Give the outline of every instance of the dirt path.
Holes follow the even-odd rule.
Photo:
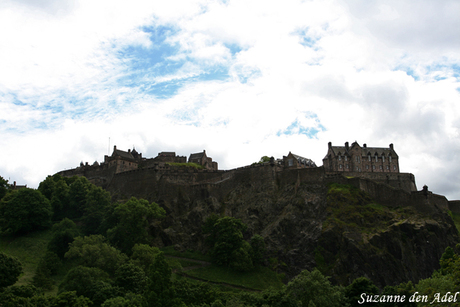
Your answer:
[[[185,260],[191,262],[199,263],[199,265],[197,265],[182,267],[182,269],[174,269],[173,272],[184,277],[204,282],[217,285],[222,285],[224,286],[242,290],[256,292],[260,292],[262,291],[258,290],[241,286],[230,284],[223,282],[216,282],[188,275],[189,274],[187,274],[183,272],[187,271],[204,267],[212,265],[211,264],[211,262],[193,259],[178,256],[164,255],[168,258],[180,259]]]

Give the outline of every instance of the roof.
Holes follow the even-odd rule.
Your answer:
[[[316,165],[314,161],[310,159],[303,157],[290,153],[299,163],[310,166],[315,167],[316,167]]]
[[[112,155],[112,157],[117,156],[119,156],[123,158],[131,160],[135,160],[132,154],[128,152],[116,149],[115,149]]]
[[[356,142],[354,142],[350,147],[349,145],[348,149],[344,146],[332,146],[330,147],[332,150],[334,154],[338,155],[339,153],[343,155],[348,153],[355,146],[359,146],[361,150],[361,157],[365,157],[370,154],[371,156],[375,156],[376,155],[381,156],[383,155],[388,156],[391,154],[392,157],[399,157],[396,153],[393,148],[388,147],[384,148],[380,147],[362,147]],[[326,157],[327,159],[327,154]]]
[[[190,155],[189,160],[196,159],[201,159],[205,154],[205,152],[202,152],[198,153],[194,153]]]

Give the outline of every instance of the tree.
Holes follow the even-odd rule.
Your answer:
[[[144,292],[147,282],[147,278],[145,272],[139,267],[130,262],[127,262],[118,268],[115,274],[115,285],[125,290],[125,292],[131,292],[137,294],[141,294]]]
[[[8,180],[5,180],[1,175],[0,177],[0,200],[5,196],[7,192],[9,187]]]
[[[92,267],[77,266],[69,271],[59,287],[59,293],[70,291],[75,291],[77,295],[81,295],[87,297],[95,304],[99,303],[99,305],[107,299],[118,296],[119,292],[111,286],[111,281],[107,273],[98,268]]]
[[[366,303],[360,304],[357,302],[361,300],[360,294],[365,293],[370,295],[375,294],[379,294],[379,289],[374,285],[372,281],[365,277],[360,277],[355,279],[352,283],[345,288],[345,294],[348,299],[350,306],[370,306],[374,303]]]
[[[161,253],[160,249],[158,247],[154,247],[144,244],[136,244],[132,249],[132,253],[131,257],[132,263],[133,263],[139,267],[145,271],[143,272],[148,272],[149,267],[152,265],[155,260],[156,256]]]
[[[52,212],[50,202],[37,190],[26,188],[14,191],[6,195],[0,202],[0,230],[3,232],[15,234],[28,232],[47,228],[51,226],[51,220]]]
[[[241,220],[231,217],[225,217],[215,220],[215,217],[211,217],[211,221],[206,221],[203,228],[203,232],[208,235],[207,241],[211,246],[210,253],[215,263],[219,265],[229,266],[232,264],[238,264],[238,267],[243,267],[252,266],[252,261],[250,265],[247,263],[238,263],[238,261],[246,261],[251,259],[247,254],[248,253],[247,246],[244,242],[242,232],[246,230],[246,225],[241,222]],[[210,225],[214,222],[213,226]]]
[[[110,242],[124,252],[128,254],[131,254],[132,247],[137,243],[141,244],[148,243],[149,241],[148,225],[151,220],[161,218],[165,216],[165,210],[155,203],[150,203],[143,199],[137,199],[133,197],[131,199],[124,203],[117,204],[112,212],[113,219],[112,223],[116,223],[107,232],[107,236]]]
[[[102,233],[101,225],[105,215],[111,203],[111,198],[110,193],[102,189],[102,188],[91,185],[88,190],[86,197],[86,201],[83,208],[83,214],[82,218],[83,226],[83,230],[86,235],[97,234]]]
[[[163,253],[159,253],[155,258],[155,262],[150,267],[148,276],[149,280],[146,292],[146,296],[149,306],[161,307],[172,306],[176,303],[174,290],[172,286],[171,280],[171,276],[172,272],[170,267],[166,261]]]
[[[256,234],[252,237],[250,241],[251,249],[251,258],[254,265],[261,265],[263,262],[265,254],[265,245],[264,238],[261,236]]]
[[[344,306],[346,299],[341,288],[333,286],[329,281],[316,267],[312,272],[304,270],[291,281],[288,283],[287,288],[288,295],[292,296],[296,300],[301,304],[298,306],[307,307],[312,306],[323,307]]]
[[[70,259],[75,259],[80,262],[81,265],[99,268],[113,276],[118,268],[125,262],[127,261],[128,257],[115,248],[106,243],[105,242],[105,238],[101,235],[92,235],[85,237],[77,237],[70,245],[69,251],[65,254],[65,258]]]
[[[55,224],[52,228],[53,236],[48,244],[48,250],[57,254],[60,259],[64,259],[64,255],[69,249],[69,244],[73,242],[75,237],[79,236],[80,232],[78,228],[74,222],[68,218],[64,218],[61,222]]]
[[[0,251],[0,289],[13,285],[17,281],[19,276],[22,272],[22,266],[20,262],[15,258],[9,256]]]

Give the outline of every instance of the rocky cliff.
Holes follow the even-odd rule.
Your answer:
[[[195,176],[180,176],[181,181],[174,175],[145,174],[141,178],[138,173],[126,174],[112,182],[108,189],[117,200],[132,196],[141,197],[158,203],[167,210],[167,217],[160,228],[154,230],[158,235],[158,244],[174,245],[182,249],[206,250],[201,232],[202,222],[213,213],[240,218],[248,227],[246,239],[257,233],[264,237],[268,249],[267,262],[286,274],[288,279],[303,270],[318,267],[337,284],[347,284],[357,277],[367,276],[378,286],[392,285],[411,280],[415,282],[422,278],[429,277],[439,266],[439,259],[447,246],[453,246],[459,241],[458,232],[451,218],[443,209],[436,207],[421,211],[404,203],[398,204],[398,198],[385,198],[384,205],[361,190],[351,185],[346,185],[346,179],[340,179],[341,184],[334,184],[320,168],[307,172],[293,170],[277,173],[273,168],[265,167],[233,172],[230,177],[220,173],[211,183],[196,183]],[[425,208],[430,205],[427,199],[423,204]]]

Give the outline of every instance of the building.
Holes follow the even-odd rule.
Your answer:
[[[110,168],[114,168],[116,173],[118,173],[131,170],[138,169],[139,162],[143,161],[142,153],[138,153],[135,149],[126,151],[118,150],[115,145],[113,152],[111,156],[104,156],[104,162]]]
[[[388,148],[369,147],[365,144],[361,147],[356,141],[350,145],[347,141],[344,146],[332,146],[331,142],[328,143],[328,151],[323,160],[323,164],[325,171],[340,172],[365,172],[388,173],[399,173],[399,160],[392,143]]]
[[[290,151],[287,156],[283,156],[283,160],[282,161],[284,168],[304,168],[317,167],[315,163],[310,159],[306,158],[293,154]]]
[[[217,170],[218,166],[217,162],[213,162],[211,157],[207,157],[206,152],[204,149],[203,152],[191,154],[188,161],[190,163],[195,163],[200,165],[209,170]]]

